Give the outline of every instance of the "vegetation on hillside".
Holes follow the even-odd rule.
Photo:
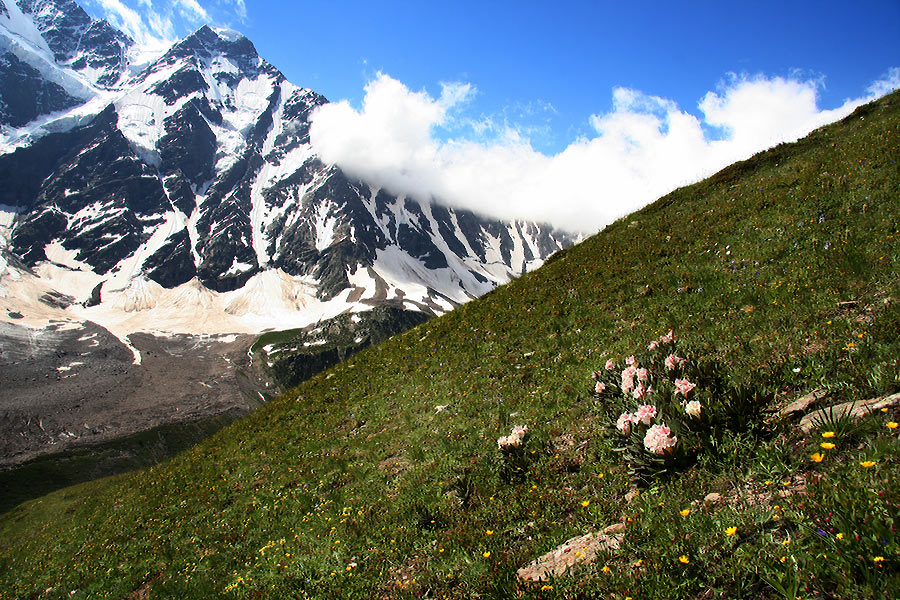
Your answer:
[[[898,411],[894,407],[857,421],[833,417],[806,434],[759,406],[746,414],[746,426],[724,426],[690,463],[637,477],[617,449],[623,442],[614,425],[623,400],[597,398],[593,375],[611,358],[617,365],[672,329],[691,357],[714,364],[723,390],[753,389],[776,406],[814,389],[826,389],[832,402],[861,400],[900,390],[900,95],[894,93],[794,144],[780,146],[671,194],[548,261],[544,267],[447,314],[357,354],[172,460],[142,472],[69,488],[23,505],[0,518],[0,594],[20,598],[792,598],[888,598],[900,588]],[[621,545],[553,580],[531,583],[518,579],[517,570],[571,537],[624,522]]]

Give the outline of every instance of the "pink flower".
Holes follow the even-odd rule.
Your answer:
[[[512,447],[512,448],[516,448],[520,446],[522,441],[527,434],[528,430],[527,425],[522,425],[520,426],[515,426],[511,431],[510,435],[506,436],[501,436],[497,441],[498,448],[502,450]]]
[[[646,404],[638,407],[634,414],[633,418],[634,424],[641,423],[644,425],[650,425],[651,420],[656,416],[657,410],[655,406]]]
[[[521,426],[516,426],[511,430],[511,435],[515,436],[521,439],[527,434],[528,430],[527,425],[519,425]]]
[[[648,392],[643,384],[639,384],[634,390],[632,395],[635,400],[639,400],[645,397]]]
[[[601,394],[605,391],[606,387],[607,386],[603,383],[598,381],[595,386],[595,393],[600,394]]]
[[[659,347],[659,343],[655,339],[653,342],[652,340],[648,346],[648,350],[651,351],[655,350]]]
[[[664,344],[668,344],[674,342],[674,335],[672,330],[671,329],[668,333],[660,337],[660,342]]]
[[[676,389],[674,394],[677,395],[680,393],[681,395],[686,397],[697,385],[690,382],[690,381],[686,379],[676,379],[674,383]]]
[[[619,431],[625,435],[629,435],[631,430],[632,422],[632,416],[629,412],[625,412],[621,414],[616,423],[616,426]]]
[[[634,356],[632,355],[626,358],[626,364],[630,366],[634,366],[636,364],[636,360]]]
[[[605,368],[608,372],[609,371],[613,370],[615,366],[613,361],[611,358],[606,361]]]
[[[627,393],[634,389],[634,377],[636,372],[636,368],[634,366],[630,366],[622,371],[622,381],[621,388],[623,393]]]
[[[687,359],[671,354],[664,361],[667,370],[673,370],[679,366],[687,362]]]
[[[644,368],[637,368],[635,373],[639,382],[646,382],[649,377],[649,373],[648,369]]]
[[[666,453],[677,444],[677,437],[671,435],[671,430],[664,424],[655,424],[649,428],[644,438],[643,443],[646,450],[654,454],[661,455]]]

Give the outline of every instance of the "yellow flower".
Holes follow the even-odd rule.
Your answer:
[[[781,563],[783,563],[787,561],[786,557],[782,557],[779,559]]]
[[[893,421],[889,422],[885,425],[890,429],[897,429],[898,427],[898,423]]]
[[[680,511],[680,515],[684,517],[688,516],[690,514],[691,510],[689,509],[684,509]]]
[[[604,473],[600,473],[597,475],[598,479],[602,479],[604,477]]]
[[[681,555],[678,560],[682,563],[685,564],[689,564],[690,561],[686,555]]]
[[[546,591],[553,590],[553,586],[551,585],[543,585],[541,588],[542,591]]]
[[[610,568],[606,565],[600,570],[604,573],[608,573],[610,572]]]
[[[494,531],[492,530],[486,530],[486,535],[491,536],[489,535],[493,535]]]
[[[491,554],[490,551],[487,551],[483,553],[483,557],[485,558],[489,558]]]
[[[831,438],[835,437],[835,432],[831,431],[826,431],[821,434],[823,438]]]
[[[838,540],[842,540],[844,536],[844,534],[842,533],[837,533],[835,536],[836,539]]]
[[[590,502],[589,500],[585,500],[581,502],[581,506],[584,507],[585,507],[589,506]]]
[[[824,449],[829,450],[834,448],[836,444],[829,442],[824,442],[819,445]]]
[[[875,465],[876,463],[875,461],[871,461],[867,460],[868,461],[863,461],[859,464],[865,468],[869,468]]]
[[[735,534],[737,530],[737,526],[732,526],[725,529],[726,536],[731,536]]]
[[[883,556],[877,556],[873,558],[873,560],[876,564],[880,564],[881,563],[885,560]]]
[[[816,452],[810,456],[811,460],[817,463],[822,462],[824,456],[821,452]]]

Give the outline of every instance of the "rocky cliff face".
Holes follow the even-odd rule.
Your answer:
[[[5,137],[0,163],[0,204],[17,208],[7,248],[46,277],[79,282],[64,289],[79,302],[118,303],[136,309],[156,306],[162,290],[199,285],[215,294],[249,293],[277,274],[277,294],[289,297],[298,310],[312,302],[356,307],[391,302],[427,312],[443,312],[540,264],[548,255],[572,242],[566,234],[532,223],[489,221],[469,212],[399,198],[352,178],[318,158],[309,142],[310,115],[326,98],[291,83],[273,66],[260,57],[248,39],[233,31],[202,27],[139,70],[129,62],[135,43],[104,21],[92,19],[72,0],[5,0],[0,11],[0,34],[7,52],[0,57],[0,121]],[[248,299],[231,298],[232,309]]]

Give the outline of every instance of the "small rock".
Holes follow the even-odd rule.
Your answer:
[[[721,494],[713,492],[706,495],[704,499],[704,503],[708,505],[714,505],[720,502],[722,497]]]
[[[888,396],[853,402],[842,403],[807,414],[801,420],[798,426],[803,433],[807,434],[818,425],[832,419],[836,420],[847,417],[858,419],[883,408],[890,408],[900,404],[900,393]]]
[[[623,522],[610,525],[603,529],[601,533],[607,535],[613,533],[618,533],[624,531],[626,528],[626,524]]]
[[[828,395],[825,390],[820,388],[802,396],[787,405],[778,411],[778,416],[783,418],[793,416],[799,413],[804,413],[811,406]]]
[[[612,550],[618,550],[624,537],[625,523],[617,523],[604,529],[602,533],[590,533],[570,539],[557,548],[547,553],[517,572],[519,578],[526,581],[538,582],[551,577],[559,577],[576,564],[591,565],[599,551]],[[606,531],[610,531],[614,535],[608,535]]]

